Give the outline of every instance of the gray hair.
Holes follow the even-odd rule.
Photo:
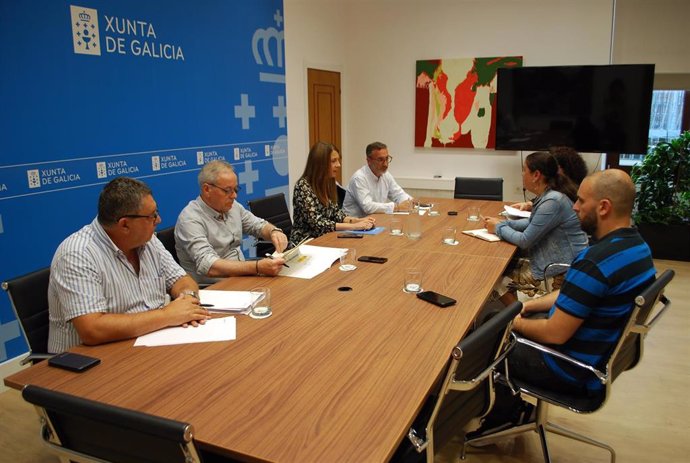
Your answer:
[[[204,165],[198,176],[198,184],[201,189],[204,183],[215,184],[219,175],[220,174],[227,171],[234,172],[234,170],[231,164],[224,160],[214,160]]]
[[[371,156],[374,151],[378,151],[382,149],[387,149],[387,145],[381,142],[374,142],[367,145],[366,150],[366,155],[367,157],[371,157]]]
[[[98,220],[101,225],[106,226],[115,224],[121,217],[131,214],[136,214],[141,206],[142,200],[145,196],[152,195],[151,189],[143,182],[136,179],[125,177],[118,177],[109,182],[100,193],[98,204]]]

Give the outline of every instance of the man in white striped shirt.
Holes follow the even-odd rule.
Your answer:
[[[197,284],[175,261],[153,234],[160,219],[150,188],[139,180],[121,177],[110,181],[100,193],[97,218],[64,240],[57,250],[52,262],[48,295],[50,324],[48,350],[52,353],[59,353],[81,343],[91,345],[135,337],[169,326],[196,326],[209,318],[207,310],[199,305]],[[173,301],[166,305],[166,294],[170,294]]]

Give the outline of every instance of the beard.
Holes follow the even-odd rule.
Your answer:
[[[589,214],[583,215],[580,217],[581,227],[583,231],[589,235],[594,236],[597,228],[597,223],[596,216],[593,212]]]

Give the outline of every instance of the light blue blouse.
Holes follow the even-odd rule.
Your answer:
[[[579,219],[573,210],[573,203],[567,196],[559,192],[549,189],[538,198],[534,200],[531,216],[526,218],[501,222],[496,227],[496,233],[501,239],[516,245],[529,253],[531,272],[536,279],[543,280],[545,268],[549,263],[571,263],[579,252],[588,246],[588,236],[582,231]],[[547,277],[564,272],[561,268],[550,273]]]

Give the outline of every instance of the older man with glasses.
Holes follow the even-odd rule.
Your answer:
[[[183,270],[153,234],[160,219],[150,188],[139,180],[122,177],[113,180],[104,187],[99,198],[97,218],[64,240],[58,248],[52,261],[48,294],[50,319],[48,349],[52,353],[59,353],[79,344],[92,345],[135,337],[164,327],[204,323],[208,316],[208,311],[199,305],[197,284]]]
[[[380,142],[373,142],[366,147],[366,156],[367,164],[354,173],[347,186],[343,206],[343,210],[347,216],[356,217],[363,217],[375,213],[392,213],[400,210],[404,211],[410,209],[412,197],[403,190],[388,171],[389,166],[393,159],[388,152],[387,146]]]
[[[262,219],[255,216],[236,201],[238,190],[238,179],[231,165],[225,161],[217,160],[206,164],[199,173],[198,180],[200,192],[197,198],[189,202],[179,215],[175,229],[176,250],[182,267],[199,283],[212,283],[226,277],[258,274],[276,276],[285,262],[282,258],[268,258],[252,261],[245,261],[241,248],[243,234],[248,234],[273,243],[277,251],[281,252],[287,247],[288,239],[281,229]]]

